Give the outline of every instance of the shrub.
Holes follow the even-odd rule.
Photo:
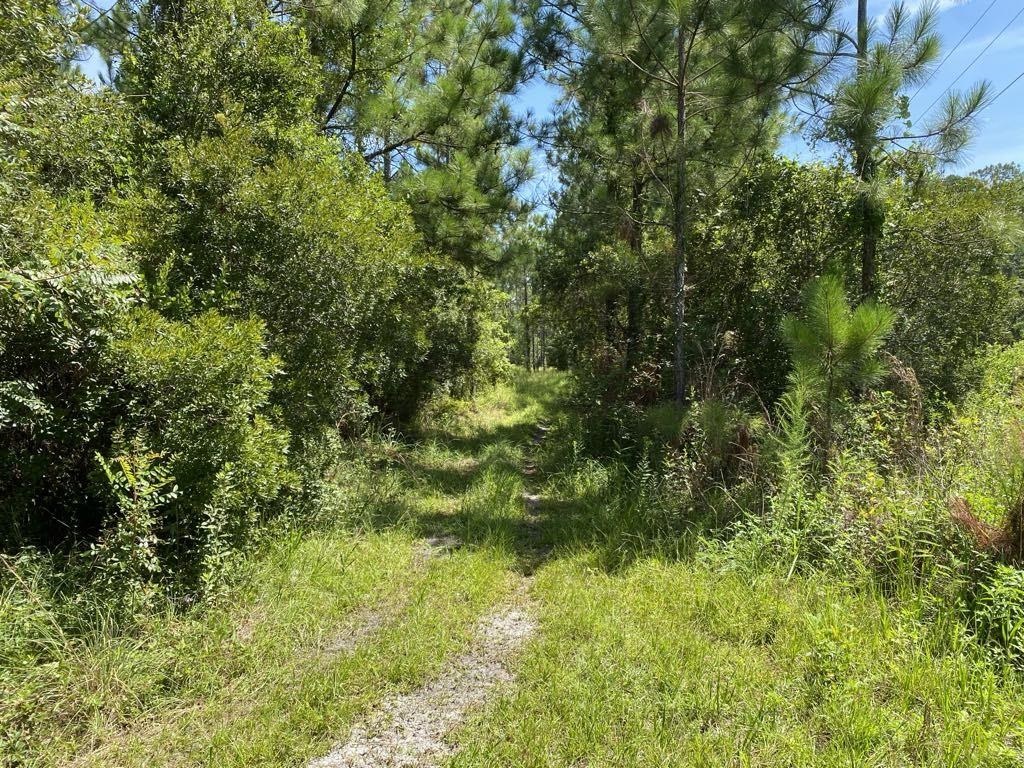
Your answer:
[[[105,452],[124,404],[118,389],[118,375],[109,358],[110,347],[136,297],[133,287],[136,279],[106,221],[90,203],[71,201],[60,203],[38,190],[24,206],[15,206],[11,213],[12,237],[0,243],[0,500],[0,536],[7,543],[37,540],[51,541],[97,528],[105,506],[90,478],[97,452]]]
[[[953,475],[951,492],[963,497],[983,522],[996,526],[1012,527],[1011,515],[1019,515],[1024,497],[1024,354],[1024,343],[1008,347],[990,349],[979,362],[983,372],[980,384],[974,392],[970,393],[956,415],[954,424],[947,434],[946,444]]]
[[[199,578],[212,585],[221,574],[232,551],[240,548],[289,477],[286,458],[288,434],[273,425],[266,408],[277,361],[263,353],[262,324],[255,320],[236,321],[210,311],[183,323],[165,319],[153,311],[139,309],[131,315],[126,333],[113,344],[112,355],[122,373],[130,396],[129,416],[112,448],[122,468],[133,465],[156,470],[146,450],[155,451],[169,474],[151,479],[142,471],[131,483],[157,489],[174,479],[181,493],[152,499],[157,519],[153,530],[164,569],[173,576]],[[136,508],[120,503],[120,514],[137,514]],[[107,526],[136,525],[130,521],[115,519]],[[116,496],[125,497],[124,489],[114,482]],[[128,442],[136,441],[143,449],[132,449]]]
[[[208,135],[220,134],[223,114],[244,114],[248,123],[257,130],[260,145],[268,150],[288,145],[288,128],[305,123],[313,112],[313,104],[320,90],[319,71],[299,25],[275,23],[265,3],[258,0],[182,0],[174,5],[179,18],[171,21],[161,17],[168,10],[158,2],[143,7],[140,33],[127,48],[116,82],[120,91],[138,99],[138,112],[159,137],[187,143]]]
[[[477,364],[494,366],[494,358],[480,358],[477,345],[483,337],[495,300],[482,284],[448,259],[424,251],[406,206],[391,199],[383,184],[357,156],[338,160],[338,144],[296,128],[293,151],[269,155],[259,146],[257,133],[236,115],[224,116],[221,135],[203,137],[187,147],[169,146],[167,193],[150,198],[140,216],[160,224],[138,247],[154,303],[170,316],[185,317],[212,306],[228,313],[259,316],[265,323],[269,349],[281,359],[283,375],[276,380],[272,398],[296,439],[330,428],[351,434],[375,411],[407,417],[437,388],[455,385]]]
[[[127,602],[150,602],[156,582],[211,589],[287,488],[289,498],[305,498],[324,489],[309,466],[322,466],[329,452],[310,447],[362,428],[373,411],[406,417],[437,390],[460,391],[504,373],[505,339],[497,308],[502,297],[448,256],[425,251],[408,210],[359,157],[346,157],[338,142],[324,138],[314,118],[320,73],[299,24],[279,24],[259,0],[187,0],[173,11],[181,16],[169,24],[161,4],[145,4],[135,11],[139,31],[125,40],[117,91],[92,92],[61,62],[79,43],[60,7],[46,0],[19,0],[0,11],[0,137],[11,150],[0,167],[0,203],[9,213],[0,224],[0,541],[6,547],[85,542],[104,583],[122,583]],[[289,443],[313,453],[297,463],[312,486],[301,492],[288,460]]]
[[[4,511],[0,531],[6,546],[35,541],[50,545],[78,537],[90,539],[104,527],[104,551],[112,552],[133,537],[118,535],[117,530],[139,533],[140,547],[150,550],[149,535],[159,539],[158,558],[172,576],[203,561],[197,572],[216,572],[213,562],[230,538],[243,533],[285,480],[285,434],[270,424],[265,407],[277,362],[263,353],[262,326],[258,321],[234,321],[210,312],[182,324],[141,308],[137,274],[124,253],[116,222],[85,201],[57,201],[37,190],[26,206],[13,208],[14,235],[0,251],[0,427],[0,497]],[[158,466],[185,492],[160,501],[159,509],[124,503]],[[158,569],[137,564],[125,567],[135,575]],[[157,515],[143,526],[143,515]]]
[[[109,461],[97,455],[117,509],[103,533],[90,549],[100,573],[99,584],[100,592],[112,605],[126,607],[129,611],[150,606],[157,594],[156,582],[162,569],[158,548],[161,544],[158,515],[160,508],[177,498],[179,490],[168,470],[161,462],[162,454],[148,451],[136,442],[131,453]]]
[[[971,383],[966,375],[972,360],[986,344],[1010,342],[1022,310],[1018,264],[1022,241],[1021,216],[1022,187],[1019,178],[987,185],[975,179],[927,177],[922,181],[896,186],[886,218],[886,227],[879,255],[880,299],[890,302],[898,312],[891,347],[914,368],[926,390],[955,400],[966,394]]]

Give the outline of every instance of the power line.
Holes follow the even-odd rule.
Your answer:
[[[89,21],[89,22],[82,30],[82,33],[89,29],[98,24],[112,11],[117,4],[116,1],[108,8],[105,11],[99,12],[96,18]],[[98,11],[95,7],[88,3],[84,3],[93,10]]]
[[[98,14],[97,18],[93,20],[92,24],[97,22],[112,11],[117,4],[117,0],[114,0],[108,8],[104,10],[98,7],[88,0],[81,0],[82,3]]]
[[[952,55],[963,43],[970,34],[985,17],[998,0],[991,0],[991,2],[951,49],[947,53],[940,62],[929,74],[910,98],[910,102],[914,99],[941,68]]]
[[[934,100],[923,112],[922,116],[926,115],[951,89],[967,72],[990,48],[1024,12],[1023,6],[988,43],[982,50],[960,73]]]
[[[81,0],[85,5],[95,11],[98,15],[96,19],[92,20],[86,28],[87,29],[98,23],[115,9],[118,5],[119,0],[115,0],[106,10],[103,10],[92,3],[91,0]],[[125,34],[131,37],[136,37],[137,34],[122,24],[115,15],[109,15],[109,20]]]
[[[976,114],[979,114],[990,106],[1016,83],[1024,77],[1024,71],[1022,71],[981,108]]]

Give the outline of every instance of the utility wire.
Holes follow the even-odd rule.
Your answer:
[[[981,14],[965,32],[955,45],[950,49],[939,63],[929,74],[910,98],[910,102],[914,99],[942,67],[945,63],[956,51],[963,43],[970,34],[985,17],[998,0],[992,0]]]
[[[95,19],[90,20],[81,31],[84,32],[98,24],[116,7],[117,3],[116,1],[108,8],[105,11],[99,12]],[[98,10],[90,4],[86,3],[87,6],[93,10]]]
[[[90,23],[95,23],[99,21],[113,10],[118,3],[118,0],[114,0],[108,8],[104,10],[90,2],[90,0],[80,0],[80,2],[98,14],[97,18]]]
[[[114,0],[109,8],[103,10],[92,3],[91,0],[81,0],[81,2],[99,14],[86,28],[91,27],[113,11],[118,6],[118,0]],[[109,20],[125,34],[131,37],[137,37],[137,33],[126,27],[117,19],[116,15],[110,15]]]
[[[1016,83],[1024,77],[1024,71],[1022,71],[1012,80],[981,108],[976,114],[979,114],[990,106]]]
[[[960,73],[934,100],[923,112],[922,116],[926,115],[950,90],[967,72],[990,48],[1024,12],[1023,6],[988,43],[983,49]]]

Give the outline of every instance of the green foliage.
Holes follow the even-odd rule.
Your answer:
[[[989,98],[988,83],[982,82],[966,93],[949,92],[936,118],[928,118],[928,109],[914,124],[908,106],[931,75],[930,67],[940,54],[940,40],[936,32],[938,7],[928,3],[912,11],[904,2],[893,2],[881,23],[870,22],[865,1],[860,5],[855,39],[841,27],[833,35],[835,46],[834,53],[854,60],[830,93],[816,93],[809,98],[813,108],[809,121],[813,137],[834,141],[846,154],[859,185],[857,213],[861,231],[861,291],[865,297],[877,295],[877,252],[887,211],[884,187],[891,168],[906,150],[913,160],[929,156],[945,160],[956,159],[971,137],[976,118]],[[916,85],[913,95],[906,93]]]
[[[963,497],[981,520],[991,525],[1009,528],[1015,518],[1020,519],[1024,497],[1024,390],[1021,385],[1024,375],[1024,344],[1018,343],[1005,348],[991,348],[977,363],[983,373],[978,388],[969,394],[957,412],[944,442],[948,455],[952,492]]]
[[[170,313],[187,314],[209,306],[259,316],[266,323],[268,347],[281,358],[284,375],[278,379],[273,396],[294,435],[313,433],[326,426],[349,431],[362,424],[374,409],[407,416],[437,387],[454,381],[473,366],[477,318],[493,311],[476,297],[481,291],[463,270],[443,258],[425,251],[404,204],[393,201],[378,178],[356,157],[338,163],[334,141],[296,132],[296,149],[287,155],[264,156],[251,130],[226,118],[222,135],[201,139],[188,151],[174,151],[169,159],[175,197],[154,197],[143,216],[158,218],[164,225],[149,235],[139,256],[150,278],[154,299]]]
[[[926,6],[913,15],[903,3],[893,3],[881,22],[864,30],[864,48],[855,40],[857,62],[850,66],[848,76],[840,80],[830,100],[831,107],[821,128],[825,136],[838,143],[855,158],[855,171],[859,179],[867,181],[872,179],[864,167],[876,165],[883,150],[892,142],[899,140],[900,130],[909,117],[904,91],[924,81],[929,73],[929,67],[940,54],[940,41],[936,32],[937,18],[936,9]]]
[[[888,40],[871,46],[829,97],[823,136],[854,156],[859,184],[841,168],[803,165],[770,157],[783,125],[783,83],[818,88],[816,48],[832,3],[530,4],[537,19],[517,19],[512,2],[123,1],[108,16],[53,0],[14,0],[0,9],[0,750],[25,763],[41,748],[59,763],[84,742],[114,742],[130,762],[168,733],[167,760],[304,761],[314,741],[348,724],[370,693],[405,686],[435,671],[520,561],[582,604],[577,575],[609,588],[593,636],[616,639],[618,651],[594,656],[636,678],[619,688],[670,736],[608,738],[634,755],[652,742],[679,756],[676,726],[700,715],[693,742],[716,748],[722,689],[695,708],[632,694],[652,690],[620,648],[678,636],[608,634],[624,604],[616,586],[642,588],[658,622],[696,593],[684,630],[705,641],[705,625],[742,641],[723,645],[729,656],[789,649],[764,669],[798,671],[763,701],[742,696],[733,709],[807,734],[793,762],[820,757],[822,729],[870,745],[842,757],[924,762],[967,736],[954,722],[986,695],[969,687],[996,683],[991,660],[1024,655],[1021,572],[1008,565],[1024,552],[1024,350],[1010,343],[1020,331],[1022,175],[1000,166],[971,179],[941,178],[910,154],[886,154],[881,147],[907,139],[905,93],[936,53],[928,15],[890,14]],[[550,133],[563,187],[552,220],[520,218],[529,205],[515,196],[529,172],[509,98],[541,59],[567,98]],[[961,698],[940,700],[947,732],[906,744],[917,710],[884,718],[855,707],[903,663],[952,669],[906,684],[907,697],[953,687]],[[381,637],[406,639],[317,664],[306,686],[310,643],[370,594],[387,594]],[[558,417],[551,445],[524,449],[538,420],[551,413],[561,377],[524,377],[509,365],[511,337],[573,366],[576,413]],[[248,614],[219,618],[199,598],[235,594],[272,533],[318,531],[295,545]],[[856,275],[858,238],[879,236],[877,293],[893,310],[868,302],[852,308],[843,291]],[[947,155],[964,137],[983,91],[949,105],[928,149]],[[298,690],[321,696],[332,718],[294,735],[285,714]],[[93,88],[74,69],[85,35],[112,59],[108,87]],[[444,531],[472,546],[421,569],[412,537]],[[689,361],[689,403],[664,405],[680,332]],[[911,363],[934,398],[964,398],[941,413],[929,411],[913,370],[895,360],[883,377],[882,344]],[[537,454],[531,479],[549,500],[524,517],[521,468],[525,449]],[[190,717],[165,731],[125,734],[124,724],[192,707]],[[774,620],[761,609],[800,584],[800,610]],[[983,758],[997,765],[1017,744],[991,727]],[[858,605],[879,631],[852,635],[837,612]],[[777,707],[794,690],[826,708]],[[671,654],[641,653],[665,682]],[[608,719],[624,722],[599,695],[582,698]],[[236,700],[273,689],[242,714]],[[687,62],[676,62],[684,34],[692,35]]]
[[[98,584],[123,607],[151,605],[159,591],[216,591],[235,560],[288,498],[316,505],[315,457],[290,457],[328,435],[353,434],[375,415],[409,417],[435,393],[463,391],[507,373],[501,295],[448,254],[427,248],[408,205],[397,200],[365,162],[320,133],[316,110],[325,75],[304,21],[275,18],[260,0],[193,0],[120,5],[114,14],[86,22],[51,0],[19,0],[0,14],[0,84],[5,101],[0,120],[8,151],[0,168],[0,200],[6,208],[0,244],[0,534],[4,547],[90,545]],[[105,53],[117,57],[111,89],[91,90],[69,64],[81,30],[99,30]]]
[[[114,181],[129,177],[130,122],[125,104],[116,94],[89,92],[85,80],[61,64],[74,53],[76,41],[71,32],[71,25],[61,6],[52,0],[13,0],[0,9],[0,135],[5,147],[0,163],[0,200],[21,199],[37,185],[45,185],[59,194],[76,188],[98,194],[108,191]],[[0,232],[6,231],[9,222],[0,220]]]
[[[850,211],[855,199],[852,185],[838,170],[775,159],[752,162],[725,190],[699,198],[692,228],[694,249],[688,272],[700,289],[688,297],[687,357],[692,361],[694,387],[698,389],[709,353],[728,339],[725,363],[717,371],[751,387],[766,401],[773,401],[783,392],[790,359],[780,331],[783,316],[800,308],[801,286],[826,271],[854,275],[855,243]],[[594,246],[594,238],[618,237],[625,224],[600,208],[579,213],[575,203],[565,204],[575,214],[552,224],[549,252],[537,267],[546,314],[555,322],[556,343],[567,346],[567,361],[581,377],[613,377],[631,354],[631,369],[620,386],[607,385],[619,397],[649,401],[664,392],[662,377],[672,353],[668,328],[671,282],[664,279],[669,253],[666,240],[655,230],[645,234],[639,254],[623,244]],[[629,342],[631,321],[636,342]]]
[[[131,315],[125,334],[114,344],[112,352],[131,394],[131,436],[166,457],[167,469],[183,492],[160,505],[157,535],[166,571],[191,583],[197,578],[211,586],[220,579],[232,553],[242,546],[289,476],[286,470],[287,434],[270,422],[265,409],[277,361],[263,353],[262,324],[256,321],[233,321],[210,310],[185,323],[170,321],[147,309]]]
[[[770,401],[783,394],[790,365],[789,351],[781,331],[784,316],[800,309],[805,285],[826,272],[854,277],[856,242],[853,217],[854,186],[839,169],[775,158],[752,163],[722,195],[708,199],[694,228],[697,249],[691,267],[692,279],[703,286],[690,303],[695,335],[704,344],[719,329],[731,333],[735,350],[735,376],[755,388],[761,398]]]
[[[800,309],[801,287],[820,274],[833,273],[854,285],[858,277],[857,257],[856,186],[840,169],[776,160],[754,162],[723,192],[704,198],[693,226],[695,251],[690,267],[691,279],[702,287],[688,298],[688,356],[697,370],[706,351],[727,335],[731,340],[729,374],[770,403],[785,390],[789,356],[781,331],[781,318]],[[890,348],[914,369],[928,399],[961,398],[971,384],[972,359],[988,343],[1002,343],[1013,337],[1020,313],[1019,266],[1022,185],[1014,175],[991,183],[962,179],[941,180],[922,167],[919,175],[890,185],[886,194],[888,217],[878,255],[878,298],[896,312]],[[607,377],[607,391],[650,398],[650,389],[613,386],[629,350],[630,305],[641,308],[634,316],[641,329],[633,371],[655,371],[654,397],[663,391],[660,379],[671,357],[668,310],[670,283],[657,277],[666,269],[666,243],[655,231],[645,235],[640,260],[624,246],[597,246],[598,238],[617,237],[621,222],[602,210],[580,210],[576,201],[565,204],[575,215],[554,223],[549,236],[550,251],[538,265],[537,279],[554,343],[565,348],[565,360],[583,379]]]
[[[270,349],[281,358],[286,375],[280,378],[273,398],[282,408],[289,427],[297,434],[326,425],[348,426],[361,421],[368,407],[366,391],[395,375],[405,355],[415,356],[427,342],[422,326],[396,325],[404,300],[415,291],[422,258],[406,210],[389,199],[382,187],[357,160],[342,165],[331,157],[331,143],[310,136],[302,154],[259,161],[261,154],[247,128],[228,128],[224,136],[202,139],[193,150],[172,155],[172,174],[181,181],[176,198],[154,201],[165,225],[146,245],[142,260],[172,312],[192,312],[210,305],[261,317],[266,324]],[[168,254],[183,255],[167,265]]]
[[[153,127],[154,138],[172,138],[186,141],[220,133],[221,115],[242,112],[250,125],[259,127],[260,143],[271,148],[283,139],[279,131],[309,119],[320,84],[319,75],[303,34],[297,26],[275,23],[262,0],[186,0],[174,3],[176,19],[163,18],[163,3],[144,2],[138,18],[139,33],[125,52],[115,83],[119,91],[138,102],[137,115]]]
[[[791,389],[801,393],[790,401],[791,409],[805,402],[816,415],[816,431],[820,455],[827,461],[831,449],[836,411],[844,397],[853,390],[863,388],[877,381],[884,370],[878,354],[892,328],[894,317],[892,311],[871,301],[864,302],[852,309],[847,301],[841,280],[832,276],[826,276],[810,282],[806,289],[802,316],[788,315],[783,321],[783,334],[792,356]]]
[[[139,611],[140,630],[126,633],[106,622],[104,604],[66,590],[35,556],[0,560],[0,620],[8,641],[0,650],[0,743],[8,759],[54,763],[176,765],[186,753],[226,766],[309,761],[390,694],[426,683],[468,649],[484,618],[516,609],[536,611],[539,626],[519,658],[515,685],[473,724],[457,733],[459,765],[608,759],[624,764],[685,765],[702,750],[710,764],[763,759],[801,766],[844,766],[867,759],[889,767],[953,760],[959,765],[1004,766],[1018,760],[1022,701],[1020,676],[973,640],[983,625],[965,616],[944,585],[963,585],[948,563],[930,505],[911,495],[883,493],[880,518],[847,536],[805,540],[806,549],[754,548],[745,531],[730,539],[698,526],[670,482],[649,464],[587,458],[576,449],[580,415],[553,410],[561,377],[545,372],[490,391],[449,419],[428,424],[424,442],[373,439],[353,446],[356,468],[340,467],[324,483],[336,483],[341,512],[320,531],[287,537],[256,556],[216,611]],[[993,640],[1019,623],[1019,578],[1007,569],[986,595],[983,617]],[[860,561],[840,556],[859,542],[870,542],[873,557],[885,546],[902,551],[900,585],[873,582]],[[538,418],[553,426],[536,448],[538,513],[525,517],[518,465]],[[469,543],[424,566],[423,535],[441,530]],[[528,604],[511,589],[521,565],[533,568]],[[351,648],[351,627],[370,626]],[[844,484],[860,472],[848,465]],[[651,417],[668,428],[668,413]],[[296,721],[296,696],[306,703]],[[82,628],[69,637],[61,624]],[[148,728],[123,727],[144,720]]]
[[[530,175],[529,150],[518,147],[524,122],[513,114],[508,98],[530,74],[526,52],[516,42],[519,20],[516,5],[508,0],[477,2],[462,0],[415,0],[399,5],[383,0],[370,0],[349,5],[285,0],[279,6],[292,14],[305,33],[322,72],[322,88],[317,99],[316,120],[325,133],[338,138],[347,150],[356,152],[383,174],[393,195],[407,203],[428,248],[451,256],[464,266],[494,272],[503,258],[495,234],[528,208],[516,195]]]
[[[138,276],[126,259],[113,223],[98,214],[89,202],[54,203],[41,193],[34,196],[32,214],[15,212],[14,220],[38,237],[34,251],[23,251],[17,238],[5,255],[0,333],[0,423],[3,445],[3,535],[5,542],[58,541],[69,536],[88,536],[105,526],[122,545],[132,537],[115,533],[123,526],[149,527],[160,542],[160,555],[170,557],[170,574],[193,557],[202,559],[206,540],[194,539],[211,520],[239,516],[251,519],[259,504],[273,499],[282,480],[284,437],[261,416],[276,363],[264,355],[260,323],[236,323],[209,312],[186,325],[138,308]],[[152,503],[126,508],[123,476],[101,471],[95,455],[111,457],[136,438],[148,445],[128,452],[142,462],[152,448],[167,455],[170,472],[189,493],[162,502],[158,513]],[[148,536],[141,536],[139,546],[149,552]],[[158,515],[152,526],[139,516]]]
[[[1024,663],[1024,570],[997,563],[990,577],[980,584],[973,609],[972,618],[975,630],[981,640],[999,650],[1011,661],[1019,665]]]
[[[969,373],[974,356],[986,345],[1011,341],[1021,312],[1021,295],[1016,262],[1024,241],[1021,228],[1024,218],[1024,188],[1019,181],[1007,180],[988,185],[972,180],[927,178],[916,184],[898,184],[889,198],[888,222],[880,255],[879,298],[894,308],[897,314],[892,341],[893,350],[912,367],[928,392],[959,400],[970,386]]]
[[[136,441],[129,455],[119,456],[112,463],[97,455],[115,503],[116,512],[103,534],[90,548],[100,573],[98,586],[112,604],[124,606],[130,611],[151,607],[156,595],[155,584],[162,569],[158,548],[160,544],[158,515],[160,507],[174,501],[179,491],[167,468],[160,463],[161,454],[147,451]]]
[[[110,348],[130,307],[137,301],[133,289],[136,279],[108,225],[90,204],[78,202],[57,203],[41,192],[10,212],[15,236],[5,241],[0,266],[0,440],[0,495],[3,499],[2,537],[7,541],[30,541],[42,534],[48,537],[95,526],[103,508],[88,479],[96,451],[104,452],[124,402],[118,395],[117,372],[110,360]],[[56,520],[63,522],[64,530],[55,527]]]

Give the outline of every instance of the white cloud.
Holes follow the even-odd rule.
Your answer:
[[[937,10],[941,12],[949,9],[955,7],[969,4],[973,0],[939,0],[935,3]],[[905,4],[907,9],[912,12],[915,12],[925,5],[930,0],[906,0]]]

